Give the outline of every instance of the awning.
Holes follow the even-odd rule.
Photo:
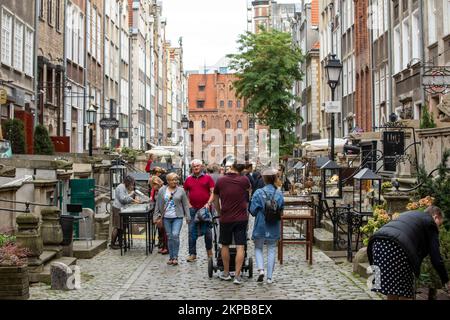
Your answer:
[[[301,148],[306,150],[307,151],[313,151],[328,150],[330,146],[330,140],[328,139],[323,139],[319,140],[309,141],[303,143],[301,147]],[[336,138],[338,139],[335,139],[335,151],[342,150],[347,141],[348,140]]]

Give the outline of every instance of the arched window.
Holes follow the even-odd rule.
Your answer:
[[[231,122],[228,120],[226,120],[225,124],[225,128],[227,128],[227,129],[231,128]]]
[[[195,122],[191,121],[189,123],[189,128],[194,128],[194,123]]]
[[[237,123],[237,128],[242,128],[242,122],[240,119]]]
[[[201,124],[202,128],[206,128],[206,121],[203,120]]]

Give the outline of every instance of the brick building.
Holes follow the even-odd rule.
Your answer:
[[[53,0],[49,1],[41,1],[41,5],[39,15],[39,37],[38,41],[39,45],[38,54],[38,87],[39,91],[38,98],[38,115],[39,123],[47,127],[50,136],[62,136],[63,110],[64,59],[64,0]]]
[[[356,78],[355,103],[356,125],[365,131],[368,132],[372,131],[372,88],[371,55],[371,44],[368,26],[368,1],[356,0],[355,3],[355,62]]]
[[[243,112],[244,106],[244,101],[237,98],[232,83],[236,78],[234,74],[227,74],[215,73],[213,74],[190,74],[188,80],[188,101],[190,125],[189,133],[192,147],[191,152],[191,157],[201,157],[204,161],[209,162],[221,163],[225,157],[231,155],[238,156],[238,152],[248,151],[248,138],[245,134],[249,128],[249,122],[248,115]],[[201,129],[201,134],[194,135],[194,128]],[[205,131],[210,130],[208,135]],[[197,141],[202,141],[202,143],[197,143]]]

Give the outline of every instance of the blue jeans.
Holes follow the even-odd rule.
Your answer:
[[[168,240],[168,243],[170,259],[178,259],[179,248],[180,244],[180,233],[183,223],[183,218],[175,218],[169,219],[165,218],[164,220],[164,224]]]
[[[272,277],[275,265],[275,260],[276,242],[275,240],[269,241],[264,240],[266,239],[254,239],[255,248],[255,252],[256,264],[258,270],[264,270],[264,258],[263,251],[265,242],[268,248],[267,267],[267,278],[272,280]]]
[[[191,221],[189,225],[189,254],[196,256],[196,246],[197,240],[199,236],[199,230],[200,234],[204,234],[205,238],[205,242],[206,250],[212,250],[213,243],[212,242],[212,232],[210,226],[208,222],[204,223],[198,222],[197,223],[194,221],[195,217],[196,209],[190,208]]]

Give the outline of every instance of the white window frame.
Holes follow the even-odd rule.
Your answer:
[[[436,0],[427,0],[428,14],[427,13],[428,19],[428,45],[431,45],[437,42],[437,11]]]
[[[2,9],[1,32],[1,61],[2,63],[11,67],[13,63],[13,35],[14,19],[14,15],[10,11],[3,7]],[[7,15],[10,19],[10,23],[9,30],[7,30],[4,24],[6,19],[3,17]],[[7,40],[8,42],[8,46],[6,46]],[[8,31],[8,36],[5,35]],[[5,49],[8,48],[8,50]]]
[[[402,63],[402,68],[403,70],[407,68],[407,64],[411,61],[410,50],[411,42],[410,31],[410,27],[409,16],[402,21]]]
[[[402,60],[401,39],[401,34],[400,25],[397,25],[394,29],[394,39],[393,46],[395,51],[394,58],[394,72],[395,74],[401,71],[402,64]]]
[[[25,24],[22,20],[17,18],[17,16],[16,15],[14,22],[14,28],[13,35],[14,33],[13,40],[14,38],[13,53],[13,68],[18,71],[23,72],[24,66],[24,42],[25,28]],[[18,30],[20,25],[21,29],[20,33]]]
[[[25,36],[24,57],[24,70],[25,74],[31,77],[34,77],[33,63],[34,63],[33,59],[34,53],[34,31],[31,27],[27,26],[25,28]]]
[[[420,15],[419,10],[416,10],[412,15],[412,24],[411,28],[412,32],[412,54],[411,59],[418,58],[420,59],[420,47],[421,43],[420,30]]]
[[[443,12],[444,18],[444,36],[450,35],[450,0],[443,0],[444,2],[444,8]]]

